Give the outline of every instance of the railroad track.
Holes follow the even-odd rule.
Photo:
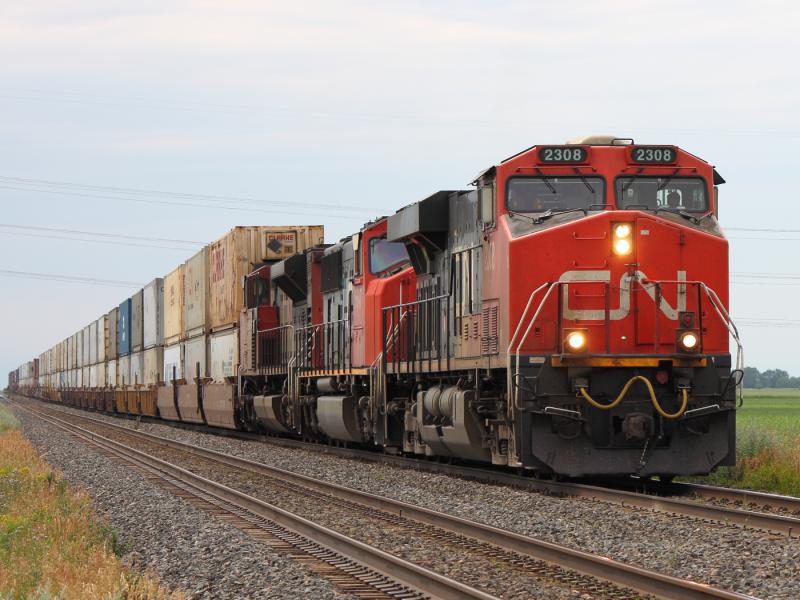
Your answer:
[[[317,443],[207,427],[146,417],[114,414],[113,416],[179,428],[246,440],[253,440],[280,446],[307,449],[359,460],[389,464],[398,467],[449,475],[482,482],[508,486],[531,491],[602,501],[630,508],[658,511],[728,525],[756,529],[791,537],[800,537],[800,511],[800,498],[760,492],[688,483],[675,483],[665,484],[655,481],[644,482],[635,480],[618,481],[612,486],[549,480],[519,475],[495,468],[489,469],[385,454],[354,448],[324,445]],[[695,502],[692,498],[698,498],[710,502]],[[770,509],[777,513],[762,512]],[[646,492],[634,491],[645,488]],[[749,509],[735,507],[755,507]]]
[[[223,464],[232,469],[243,470],[297,489],[302,493],[320,495],[324,500],[350,506],[356,505],[393,524],[406,523],[419,534],[433,529],[435,538],[447,545],[457,545],[487,554],[496,560],[504,560],[524,569],[540,573],[544,579],[590,591],[593,595],[614,598],[639,596],[602,582],[663,598],[749,598],[742,595],[677,578],[578,551],[424,508],[314,479],[270,466],[112,424],[85,416],[69,413],[70,417],[119,434]],[[223,486],[223,493],[210,490],[209,486],[219,485],[183,469],[58,417],[43,415],[39,409],[25,408],[54,424],[106,448],[113,447],[115,452],[126,458],[130,455],[138,462],[157,461],[159,471],[168,468],[171,478],[179,474],[181,483],[186,484],[186,477],[202,480],[203,492],[230,502],[230,494],[236,494],[241,506],[241,495],[263,508],[266,503]],[[439,597],[492,597],[484,592],[469,588],[480,595],[469,596],[460,591],[454,596],[448,596],[428,590],[414,578],[406,577],[400,583]],[[273,505],[272,510],[286,512]]]

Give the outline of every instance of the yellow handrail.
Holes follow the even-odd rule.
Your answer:
[[[588,403],[596,408],[603,410],[609,410],[617,406],[623,399],[634,382],[640,380],[647,386],[651,401],[655,409],[663,418],[670,419],[677,419],[683,415],[688,405],[688,390],[684,388],[680,390],[681,404],[680,408],[674,413],[669,413],[664,410],[657,398],[653,387],[650,381],[641,375],[637,375],[628,380],[617,397],[610,404],[602,404],[593,399],[584,386],[579,388],[579,393]]]

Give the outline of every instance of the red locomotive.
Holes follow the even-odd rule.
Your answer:
[[[317,247],[253,271],[245,283],[246,308],[242,316],[237,420],[240,426],[317,439],[376,446],[390,452],[459,458],[571,476],[632,474],[667,477],[707,473],[720,465],[734,465],[736,392],[741,379],[741,363],[732,366],[728,335],[739,338],[728,314],[728,246],[717,221],[717,186],[725,182],[710,164],[675,146],[641,146],[628,139],[590,137],[559,146],[534,146],[480,173],[470,191],[442,191],[372,223],[335,245]]]

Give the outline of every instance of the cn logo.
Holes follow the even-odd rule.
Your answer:
[[[619,286],[619,307],[609,311],[609,320],[622,320],[630,313],[631,291],[634,284],[639,285],[655,304],[656,300],[656,284],[646,282],[647,278],[643,272],[638,270],[633,273],[626,273],[621,276]],[[606,314],[604,309],[570,309],[569,304],[569,283],[564,283],[562,293],[563,318],[571,320],[606,320]],[[610,282],[611,274],[610,270],[590,270],[586,271],[568,271],[562,274],[558,281],[569,282],[603,283]],[[660,311],[670,320],[677,320],[679,312],[686,311],[686,284],[677,284],[677,305],[674,309],[662,296],[659,307]],[[686,281],[686,271],[677,271],[676,281]]]

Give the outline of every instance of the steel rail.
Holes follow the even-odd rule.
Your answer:
[[[515,487],[521,489],[606,502],[632,508],[651,510],[767,531],[793,537],[800,537],[800,518],[720,506],[676,498],[668,496],[698,497],[711,500],[724,500],[744,505],[749,504],[800,514],[800,498],[760,492],[688,483],[663,484],[650,480],[646,485],[658,495],[593,484],[548,480],[514,474],[497,468],[489,469],[465,465],[434,462],[354,448],[348,448],[224,429],[135,415],[113,414],[112,416],[128,419],[140,418],[145,422],[239,439],[320,452],[357,460],[387,464],[397,467],[447,475],[488,483]],[[613,484],[627,488],[642,486],[642,481],[626,479]],[[61,405],[38,399],[53,406]]]
[[[631,588],[661,598],[680,599],[719,598],[742,599],[751,597],[649,570],[505,530],[392,499],[330,483],[253,461],[124,427],[82,415],[71,415],[121,432],[127,435],[191,453],[230,466],[294,482],[323,491],[333,496],[468,536],[535,559],[555,564],[617,585]]]
[[[729,488],[695,483],[669,483],[663,489],[667,492],[687,496],[694,496],[707,499],[724,500],[738,503],[758,505],[775,509],[784,510],[800,515],[800,498],[771,493],[742,489]],[[800,528],[792,533],[800,536]]]
[[[39,418],[81,437],[118,455],[125,460],[143,465],[171,479],[179,481],[204,493],[252,514],[270,520],[336,552],[379,572],[385,577],[442,600],[474,599],[479,600],[497,600],[496,597],[412,563],[308,520],[285,510],[221,484],[195,474],[189,471],[57,417],[47,416],[28,407],[21,407]]]

